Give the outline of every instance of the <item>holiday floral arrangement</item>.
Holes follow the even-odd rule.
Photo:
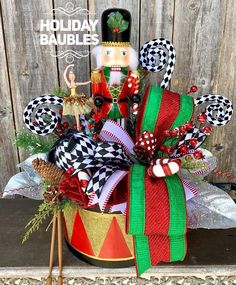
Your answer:
[[[138,276],[152,266],[162,262],[180,261],[184,259],[187,251],[186,236],[187,228],[227,228],[236,226],[236,204],[225,192],[206,182],[203,178],[216,168],[216,158],[204,147],[205,141],[212,131],[212,126],[222,126],[229,122],[233,112],[232,104],[228,99],[220,95],[205,95],[195,98],[189,95],[175,93],[167,89],[175,63],[175,49],[171,42],[163,38],[151,40],[143,45],[138,56],[130,43],[131,21],[130,13],[123,9],[107,9],[102,16],[102,43],[91,51],[96,60],[97,66],[92,72],[91,79],[86,82],[76,82],[72,64],[65,69],[64,77],[69,90],[55,89],[53,94],[38,97],[30,102],[24,110],[23,119],[27,128],[18,134],[16,144],[26,150],[32,155],[18,166],[23,170],[11,178],[4,191],[4,196],[19,194],[34,199],[43,200],[38,212],[28,224],[24,241],[37,229],[47,217],[53,213],[51,255],[53,251],[56,222],[58,222],[58,239],[61,246],[62,218],[64,222],[64,234],[69,248],[73,253],[91,264],[107,267],[121,267],[133,265],[135,260]],[[165,68],[165,72],[160,86],[146,85],[146,77],[149,72],[159,72]],[[80,85],[91,84],[92,97],[79,92]],[[194,107],[205,103],[209,103],[202,112],[194,117]],[[60,110],[51,110],[48,105],[58,106]],[[193,86],[189,93],[197,92],[197,87]],[[50,273],[48,279],[50,283],[52,263],[50,258]],[[62,257],[59,251],[59,264],[61,269]],[[156,57],[160,57],[157,65]]]

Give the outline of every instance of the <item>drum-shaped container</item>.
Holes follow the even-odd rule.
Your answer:
[[[126,267],[134,265],[134,256],[133,239],[132,235],[127,235],[125,230],[126,222],[126,216],[122,214],[116,214],[100,213],[80,208],[76,206],[71,205],[64,208],[64,231],[67,244],[72,253],[81,259],[91,264],[96,266],[113,268]]]

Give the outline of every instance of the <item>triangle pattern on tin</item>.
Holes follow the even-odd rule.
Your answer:
[[[95,256],[98,257],[100,251],[103,243],[105,239],[106,235],[111,224],[112,219],[112,215],[110,214],[103,214],[86,210],[80,209],[80,215],[86,229],[86,231],[93,249]]]
[[[104,242],[101,249],[99,256],[101,258],[109,258],[120,259],[125,258],[132,257],[132,255],[128,247],[124,238],[121,230],[116,218],[114,216],[110,227],[108,231]]]
[[[129,249],[133,256],[134,256],[134,251],[133,236],[126,233],[126,217],[124,216],[117,218],[117,221],[119,225],[122,232],[123,236],[125,239],[127,245]]]
[[[77,207],[73,206],[67,206],[69,207],[65,207],[64,212],[64,220],[67,234],[68,240],[70,243],[74,225],[74,223],[77,211]]]
[[[75,217],[74,227],[71,239],[71,244],[74,248],[83,253],[94,256],[94,253],[90,242],[88,237],[82,220],[80,216],[79,211],[77,211],[76,218]]]

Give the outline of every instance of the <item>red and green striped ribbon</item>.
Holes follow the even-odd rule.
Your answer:
[[[134,240],[136,252],[136,260],[138,273],[139,275],[151,267],[150,251],[148,241],[148,237],[144,235],[145,227],[146,200],[145,199],[145,179],[150,179],[149,177],[145,177],[146,171],[146,166],[135,164],[131,167],[130,174],[130,194],[129,217],[129,226],[128,233],[134,235]],[[165,178],[169,199],[170,214],[169,221],[169,228],[168,232],[170,253],[170,261],[183,260],[186,250],[185,232],[186,230],[186,212],[184,190],[182,184],[177,175],[173,175]],[[146,130],[149,130],[153,132],[158,129],[158,118],[161,107],[163,96],[163,89],[158,86],[150,86],[149,94],[146,97],[145,108],[142,113],[139,124],[140,127],[139,132],[141,133]],[[193,102],[192,98],[181,94],[179,109],[176,116],[173,117],[172,129],[183,124],[191,119],[193,112]],[[167,145],[173,145],[176,141],[172,141]],[[169,99],[165,96],[165,100]],[[158,189],[153,190],[158,191]]]
[[[135,250],[136,256],[137,270],[139,276],[144,272],[151,267],[151,263],[149,247],[148,242],[148,237],[144,235],[145,225],[145,175],[146,167],[138,164],[134,164],[130,170],[130,179],[129,177],[130,185],[130,194],[129,217],[129,226],[128,233],[134,235]]]
[[[193,99],[191,96],[187,96],[184,94],[179,94],[180,98],[180,106],[178,114],[171,127],[171,130],[184,124],[188,121],[190,121],[193,115],[194,109]],[[164,144],[168,146],[173,146],[178,140],[178,138],[174,138],[170,139],[166,142]]]
[[[143,115],[141,129],[141,134],[146,130],[148,130],[154,132],[155,130],[156,123],[157,121],[160,108],[162,99],[163,90],[161,87],[157,86],[150,86],[150,89],[149,94],[147,99],[145,111]]]

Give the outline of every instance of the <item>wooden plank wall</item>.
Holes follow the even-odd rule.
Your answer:
[[[133,47],[137,50],[147,41],[162,36],[172,40],[176,48],[177,54],[177,61],[171,85],[172,91],[185,92],[195,83],[199,88],[197,95],[214,93],[223,95],[235,101],[234,91],[236,86],[235,73],[236,53],[236,21],[234,15],[236,11],[236,3],[232,0],[210,1],[198,0],[152,0],[148,1],[142,0],[70,0],[74,7],[80,7],[88,9],[92,13],[86,16],[82,14],[70,17],[83,20],[85,16],[92,19],[100,19],[103,10],[113,7],[120,7],[130,10],[133,18],[131,42]],[[55,46],[39,46],[39,21],[44,18],[51,19],[55,18],[61,19],[66,18],[56,10],[52,12],[52,8],[64,7],[67,2],[60,0],[14,0],[10,1],[0,0],[0,71],[0,96],[1,100],[0,111],[0,188],[1,190],[11,175],[16,172],[16,164],[25,157],[12,144],[16,132],[22,128],[22,112],[29,100],[37,96],[48,93],[56,86],[64,86],[63,73],[66,63],[65,59],[56,59],[49,54],[56,51]],[[219,169],[235,172],[236,165],[234,148],[236,141],[235,134],[236,122],[234,118],[226,127],[215,129],[208,146],[219,159]],[[75,69],[78,75],[77,81],[88,80],[93,60],[90,56],[75,61]],[[234,180],[221,177],[212,176],[211,180],[217,182],[229,182]],[[159,84],[161,75],[150,75],[150,81],[155,84]],[[58,47],[59,52],[66,50],[68,46]],[[69,47],[73,50],[79,50],[76,46]],[[96,33],[100,34],[100,22]],[[89,93],[89,86],[84,90]],[[86,49],[80,46],[80,50]]]

